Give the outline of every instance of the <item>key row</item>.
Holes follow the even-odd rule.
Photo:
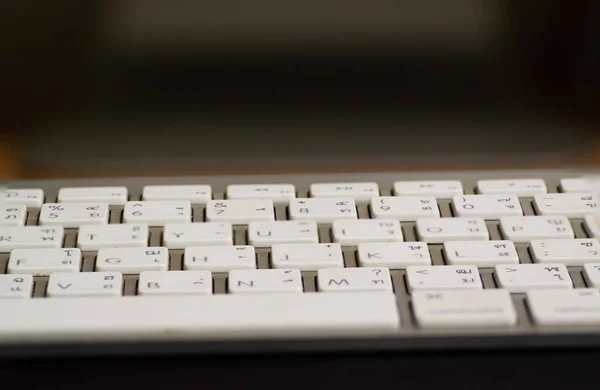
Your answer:
[[[269,256],[271,268],[297,268],[303,271],[315,271],[322,268],[335,267],[344,267],[345,263],[342,247],[336,243],[315,244],[276,244],[272,246]],[[519,255],[512,241],[494,240],[490,241],[452,241],[444,243],[442,252],[447,265],[470,265],[484,268],[504,264],[520,264]],[[37,276],[44,276],[54,272],[78,272],[82,266],[82,251],[78,248],[12,249],[8,263],[8,273],[31,273]],[[432,264],[432,257],[426,242],[395,242],[373,243],[359,243],[356,251],[358,266],[383,266],[392,269],[404,269],[410,266]],[[207,245],[203,246],[189,246],[184,249],[183,260],[183,269],[203,269],[215,272],[226,272],[236,269],[257,269],[257,255],[254,247],[246,245],[217,246]],[[168,270],[170,258],[167,247],[112,247],[100,249],[95,257],[95,267],[97,271],[111,270],[126,273],[138,273],[145,270]],[[571,267],[600,262],[600,242],[595,239],[575,239],[571,240],[533,240],[528,248],[534,263],[561,263]]]
[[[565,217],[524,216],[500,218],[499,230],[503,239],[519,243],[528,243],[534,240],[575,239],[575,232],[569,220]],[[85,251],[96,251],[103,248],[118,247],[147,247],[151,230],[147,224],[125,223],[127,224],[81,225],[77,235],[77,247]],[[451,241],[489,241],[491,236],[485,221],[479,218],[427,218],[417,220],[414,229],[418,240],[429,244],[441,244]],[[404,242],[404,229],[412,229],[413,227],[402,226],[397,220],[382,220],[334,220],[330,229],[331,241],[346,246],[354,246],[363,243],[390,242]],[[189,246],[206,245],[231,245],[235,242],[233,224],[214,222],[199,222],[197,223],[168,223],[164,226],[161,239],[162,244],[170,249],[184,249]],[[249,223],[247,230],[247,241],[250,245],[258,247],[270,247],[277,244],[308,243],[319,243],[319,225],[314,221],[259,221]],[[0,253],[22,248],[59,248],[63,245],[65,230],[62,226],[49,226],[24,226],[12,227],[0,226]],[[589,236],[600,239],[600,215],[590,215],[585,218],[584,227]]]
[[[143,188],[142,200],[179,200],[188,201],[194,204],[203,204],[212,199],[212,189],[210,185],[150,185]],[[114,205],[123,205],[129,200],[128,189],[122,185],[115,187],[81,187],[63,188],[59,190],[57,202],[104,202]],[[251,184],[247,185],[228,185],[226,191],[226,199],[270,199],[277,204],[284,204],[296,197],[296,187],[292,184]],[[393,183],[393,195],[414,195],[433,196],[439,199],[448,199],[464,193],[461,180],[430,180],[426,181],[400,181]],[[533,179],[484,180],[477,181],[476,194],[514,194],[521,197],[528,197],[549,192],[543,179],[535,178]],[[315,183],[311,185],[309,193],[311,197],[331,197],[346,196],[358,201],[368,201],[372,196],[381,194],[378,184],[373,182],[347,183]],[[44,191],[40,189],[11,189],[7,191],[6,197],[9,202],[25,204],[29,207],[40,207],[44,201]],[[565,192],[594,192],[593,184],[582,178],[568,178],[560,180],[560,191]]]
[[[573,283],[566,267],[562,264],[518,264],[495,266],[494,275],[498,287],[512,293],[526,293],[531,290],[548,289],[573,289]],[[406,270],[406,282],[409,293],[413,294],[418,291],[476,290],[483,290],[483,285],[476,266],[409,266]],[[50,274],[47,290],[47,296],[86,296],[121,295],[123,288],[123,272],[112,271],[78,273],[72,272],[55,272]],[[154,270],[146,270],[139,273],[138,294],[213,294],[212,272],[208,270],[200,269],[185,271],[166,271],[154,266]],[[300,269],[235,269],[228,272],[227,283],[227,291],[231,293],[304,292],[304,287]],[[361,268],[324,268],[317,271],[316,282],[317,290],[326,292],[345,291],[393,291],[394,287],[389,269],[385,267],[363,267]],[[0,274],[0,297],[30,297],[33,289],[33,276],[29,273]],[[588,286],[598,288],[600,284],[600,263],[584,265],[584,276]],[[122,266],[111,269],[125,270]]]

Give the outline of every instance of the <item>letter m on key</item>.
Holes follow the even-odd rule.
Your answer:
[[[338,285],[338,286],[343,284],[348,285],[349,285],[349,282],[345,278],[338,281],[334,279],[330,279],[328,285],[332,285],[333,284]]]

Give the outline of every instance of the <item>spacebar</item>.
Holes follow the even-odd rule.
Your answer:
[[[272,294],[152,297],[134,296],[107,298],[54,298],[0,301],[0,313],[4,313],[0,322],[0,342],[82,340],[151,339],[241,337],[263,336],[272,337],[280,336],[379,333],[397,330],[400,326],[400,317],[393,293],[358,292],[354,293],[328,293]]]

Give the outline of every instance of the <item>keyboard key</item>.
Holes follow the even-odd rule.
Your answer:
[[[185,248],[184,257],[184,270],[206,270],[214,272],[228,272],[235,269],[257,269],[255,247],[240,245],[234,246],[197,246]]]
[[[570,266],[579,266],[593,262],[600,262],[600,242],[595,239],[550,239],[548,240],[532,240],[530,244],[530,252],[533,258],[536,263],[561,263]]]
[[[299,270],[295,269],[258,269],[256,270],[233,270],[229,272],[228,283],[228,292],[233,294],[262,293],[303,293],[303,284],[301,275]]]
[[[367,182],[363,183],[315,183],[310,186],[310,193],[311,197],[320,198],[326,197],[329,198],[340,198],[338,197],[352,198],[356,202],[360,202],[362,203],[370,201],[372,197],[379,195],[379,188],[377,183],[371,182]]]
[[[228,222],[232,224],[247,224],[252,221],[271,221],[275,219],[274,209],[274,205],[272,201],[268,199],[234,199],[230,200],[212,200],[206,203],[206,220],[214,222]]]
[[[502,240],[495,240],[493,241],[448,241],[444,243],[444,254],[446,261],[449,265],[473,265],[479,267],[492,267],[498,264],[519,264],[519,257],[513,242]]]
[[[149,185],[144,187],[142,198],[145,201],[178,201],[189,202],[194,205],[199,204],[205,204],[212,199],[212,191],[211,186],[207,185]]]
[[[524,214],[517,196],[513,194],[507,195],[500,194],[500,195],[493,194],[491,195],[462,195],[454,196],[452,202],[452,207],[454,215],[458,217],[477,217],[487,219],[498,219],[505,216],[520,216]]]
[[[124,274],[138,274],[143,271],[167,271],[169,268],[169,254],[167,248],[161,247],[149,247],[145,248],[131,247],[129,248],[104,248],[99,250],[96,260],[95,270],[102,272],[118,272]]]
[[[584,227],[589,236],[600,239],[600,213],[592,213],[594,214],[589,214],[585,216]]]
[[[341,248],[339,244],[331,243],[323,243],[321,244],[279,244],[273,245],[271,253],[271,264],[273,268],[280,269],[287,269],[291,268],[303,271],[315,271],[321,268],[344,268],[344,260]]]
[[[25,205],[21,204],[11,204],[7,205],[0,205],[0,225],[5,226],[21,226],[25,225],[26,218],[27,214],[27,210]]]
[[[211,295],[213,291],[212,275],[210,271],[204,270],[197,270],[193,271],[141,271],[138,286],[138,295]]]
[[[276,205],[287,205],[291,199],[295,198],[296,194],[295,186],[291,184],[252,184],[248,185],[229,185],[227,188],[227,199],[269,199]]]
[[[504,217],[500,219],[500,230],[503,237],[516,243],[527,243],[534,239],[570,239],[574,238],[574,232],[568,219],[563,216],[524,216],[522,217]]]
[[[397,220],[365,220],[335,220],[332,224],[332,233],[334,242],[344,245],[357,245],[362,242],[391,242],[403,240],[402,230],[400,224]]]
[[[363,268],[328,268],[318,270],[317,279],[317,287],[320,292],[346,292],[369,291],[393,291],[391,276],[388,269],[384,267],[374,268],[367,267]]]
[[[140,247],[145,247],[148,245],[149,229],[147,224],[109,224],[107,225],[84,225],[80,226],[77,238],[77,246],[83,251],[97,251],[103,248]]]
[[[584,264],[583,269],[583,275],[588,286],[589,287],[600,288],[600,261],[595,263],[588,263]]]
[[[534,321],[538,326],[569,326],[596,325],[600,324],[600,293],[594,289],[584,289],[554,290],[532,290],[527,292],[527,300],[530,311]]]
[[[495,268],[495,276],[499,286],[513,293],[523,293],[533,289],[549,289],[553,288],[566,289],[574,287],[567,269],[563,264],[515,264],[513,265],[497,265]]]
[[[417,291],[412,296],[412,304],[417,322],[423,328],[472,328],[509,327],[517,324],[517,316],[510,295],[507,291],[498,289],[487,289],[478,291],[439,291],[435,292]]]
[[[6,203],[13,204],[22,204],[29,208],[40,208],[44,201],[44,191],[41,189],[8,189],[6,192]]]
[[[265,294],[258,299],[251,294],[176,296],[167,297],[133,296],[115,298],[73,299],[34,299],[23,301],[3,300],[0,304],[0,313],[12,313],[0,322],[0,338],[18,342],[45,341],[72,341],[164,340],[165,336],[171,339],[229,337],[242,335],[246,337],[312,337],[316,334],[334,336],[356,334],[397,332],[401,326],[400,316],[394,294],[387,292],[359,292],[351,294],[321,294],[317,293],[295,294]]]
[[[358,264],[362,267],[386,267],[390,269],[404,269],[408,266],[415,265],[420,266],[427,265],[431,265],[431,256],[426,243],[420,242],[391,242],[386,243],[358,243]]]
[[[66,248],[64,249],[53,248],[49,249],[16,249],[11,252],[6,273],[13,274],[30,274],[34,276],[47,276],[55,272],[79,272],[81,267],[81,253],[79,249],[75,248]]]
[[[340,219],[358,219],[355,201],[351,198],[299,198],[291,201],[289,207],[288,206],[290,219],[295,220],[312,220],[318,223],[331,223],[335,220]]]
[[[204,223],[169,223],[165,225],[163,235],[163,245],[170,249],[184,249],[189,246],[218,245],[233,245],[233,229],[231,224],[226,222],[206,222]]]
[[[68,188],[60,188],[58,195],[58,202],[61,203],[75,202],[80,203],[98,203],[96,202],[106,203],[110,205],[124,205],[128,200],[128,192],[127,187],[90,187]]]
[[[370,210],[372,217],[378,219],[396,219],[402,221],[414,221],[420,218],[437,217],[441,217],[437,203],[436,198],[432,196],[385,196],[383,197],[376,197],[371,199]]]
[[[481,218],[426,218],[422,219],[418,219],[416,223],[416,229],[419,240],[429,243],[435,243],[439,244],[448,241],[484,241],[489,240],[489,233],[485,221]]]
[[[191,205],[189,201],[140,201],[138,202],[127,202],[124,207],[123,220],[126,223],[143,223],[152,226],[163,226],[168,223],[190,223],[192,218]]]
[[[31,298],[33,292],[34,282],[33,276],[29,274],[0,274],[0,300],[7,299],[22,299]],[[6,314],[2,317],[9,317],[13,313],[10,311],[1,311]],[[9,315],[6,313],[12,313]]]
[[[394,183],[394,194],[398,196],[406,195],[429,196],[433,196],[439,199],[450,199],[455,195],[463,194],[462,182],[455,180],[433,180],[431,181],[399,181]]]
[[[533,204],[537,214],[541,215],[550,216],[563,215],[569,218],[584,218],[587,214],[600,211],[598,200],[597,196],[591,193],[556,193],[554,194],[539,194],[535,195]]]
[[[432,290],[483,289],[482,282],[477,267],[468,265],[458,266],[449,265],[447,266],[410,266],[406,268],[406,277],[409,291]]]
[[[122,288],[123,282],[121,273],[116,272],[83,272],[79,273],[52,273],[49,278],[47,292],[47,297],[83,297],[120,296],[122,293]],[[94,306],[94,310],[98,307]]]
[[[61,226],[33,226],[11,227],[4,227],[0,226],[0,253],[4,253],[9,252],[14,249],[27,248],[61,248],[64,237],[64,228]]]
[[[296,243],[319,243],[317,222],[313,221],[251,221],[248,226],[248,239],[250,244],[256,247],[270,247],[275,244]]]
[[[567,193],[580,193],[591,192],[592,188],[589,182],[582,178],[564,178],[560,180],[560,188],[562,192]]]
[[[40,225],[60,225],[66,228],[77,228],[82,225],[89,224],[108,224],[109,214],[109,209],[108,204],[104,203],[46,203],[41,206],[39,221]]]
[[[513,194],[520,197],[531,197],[539,193],[547,193],[547,188],[543,179],[537,179],[521,179],[499,180],[479,180],[477,183],[477,192],[481,194]]]

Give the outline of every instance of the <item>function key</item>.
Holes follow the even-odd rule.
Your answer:
[[[194,205],[199,204],[205,204],[212,199],[212,191],[211,186],[207,185],[148,185],[143,188],[143,194],[142,199],[146,201],[187,201]]]
[[[9,203],[23,204],[27,207],[34,208],[40,208],[44,201],[44,191],[41,189],[7,189],[6,194],[6,202]]]
[[[394,183],[394,194],[399,196],[404,195],[435,196],[438,199],[450,199],[455,195],[459,195],[463,194],[462,182],[455,180],[431,180],[429,181],[399,181]]]
[[[228,185],[226,193],[227,199],[269,199],[276,205],[287,205],[291,199],[295,198],[295,193],[296,193],[294,185],[290,184],[257,184],[255,185]]]
[[[511,179],[507,180],[479,180],[477,183],[477,192],[481,194],[513,194],[520,197],[531,197],[539,193],[547,193],[547,187],[543,179]]]
[[[72,188],[63,188],[59,190],[58,199],[58,203],[74,203],[97,202],[107,203],[109,205],[124,205],[128,199],[128,191],[126,187],[74,187]]]
[[[377,183],[371,182],[365,182],[361,183],[315,183],[310,186],[310,191],[311,197],[319,198],[328,197],[326,198],[339,197],[348,197],[354,199],[355,202],[368,202],[373,197],[379,195],[379,188]]]

